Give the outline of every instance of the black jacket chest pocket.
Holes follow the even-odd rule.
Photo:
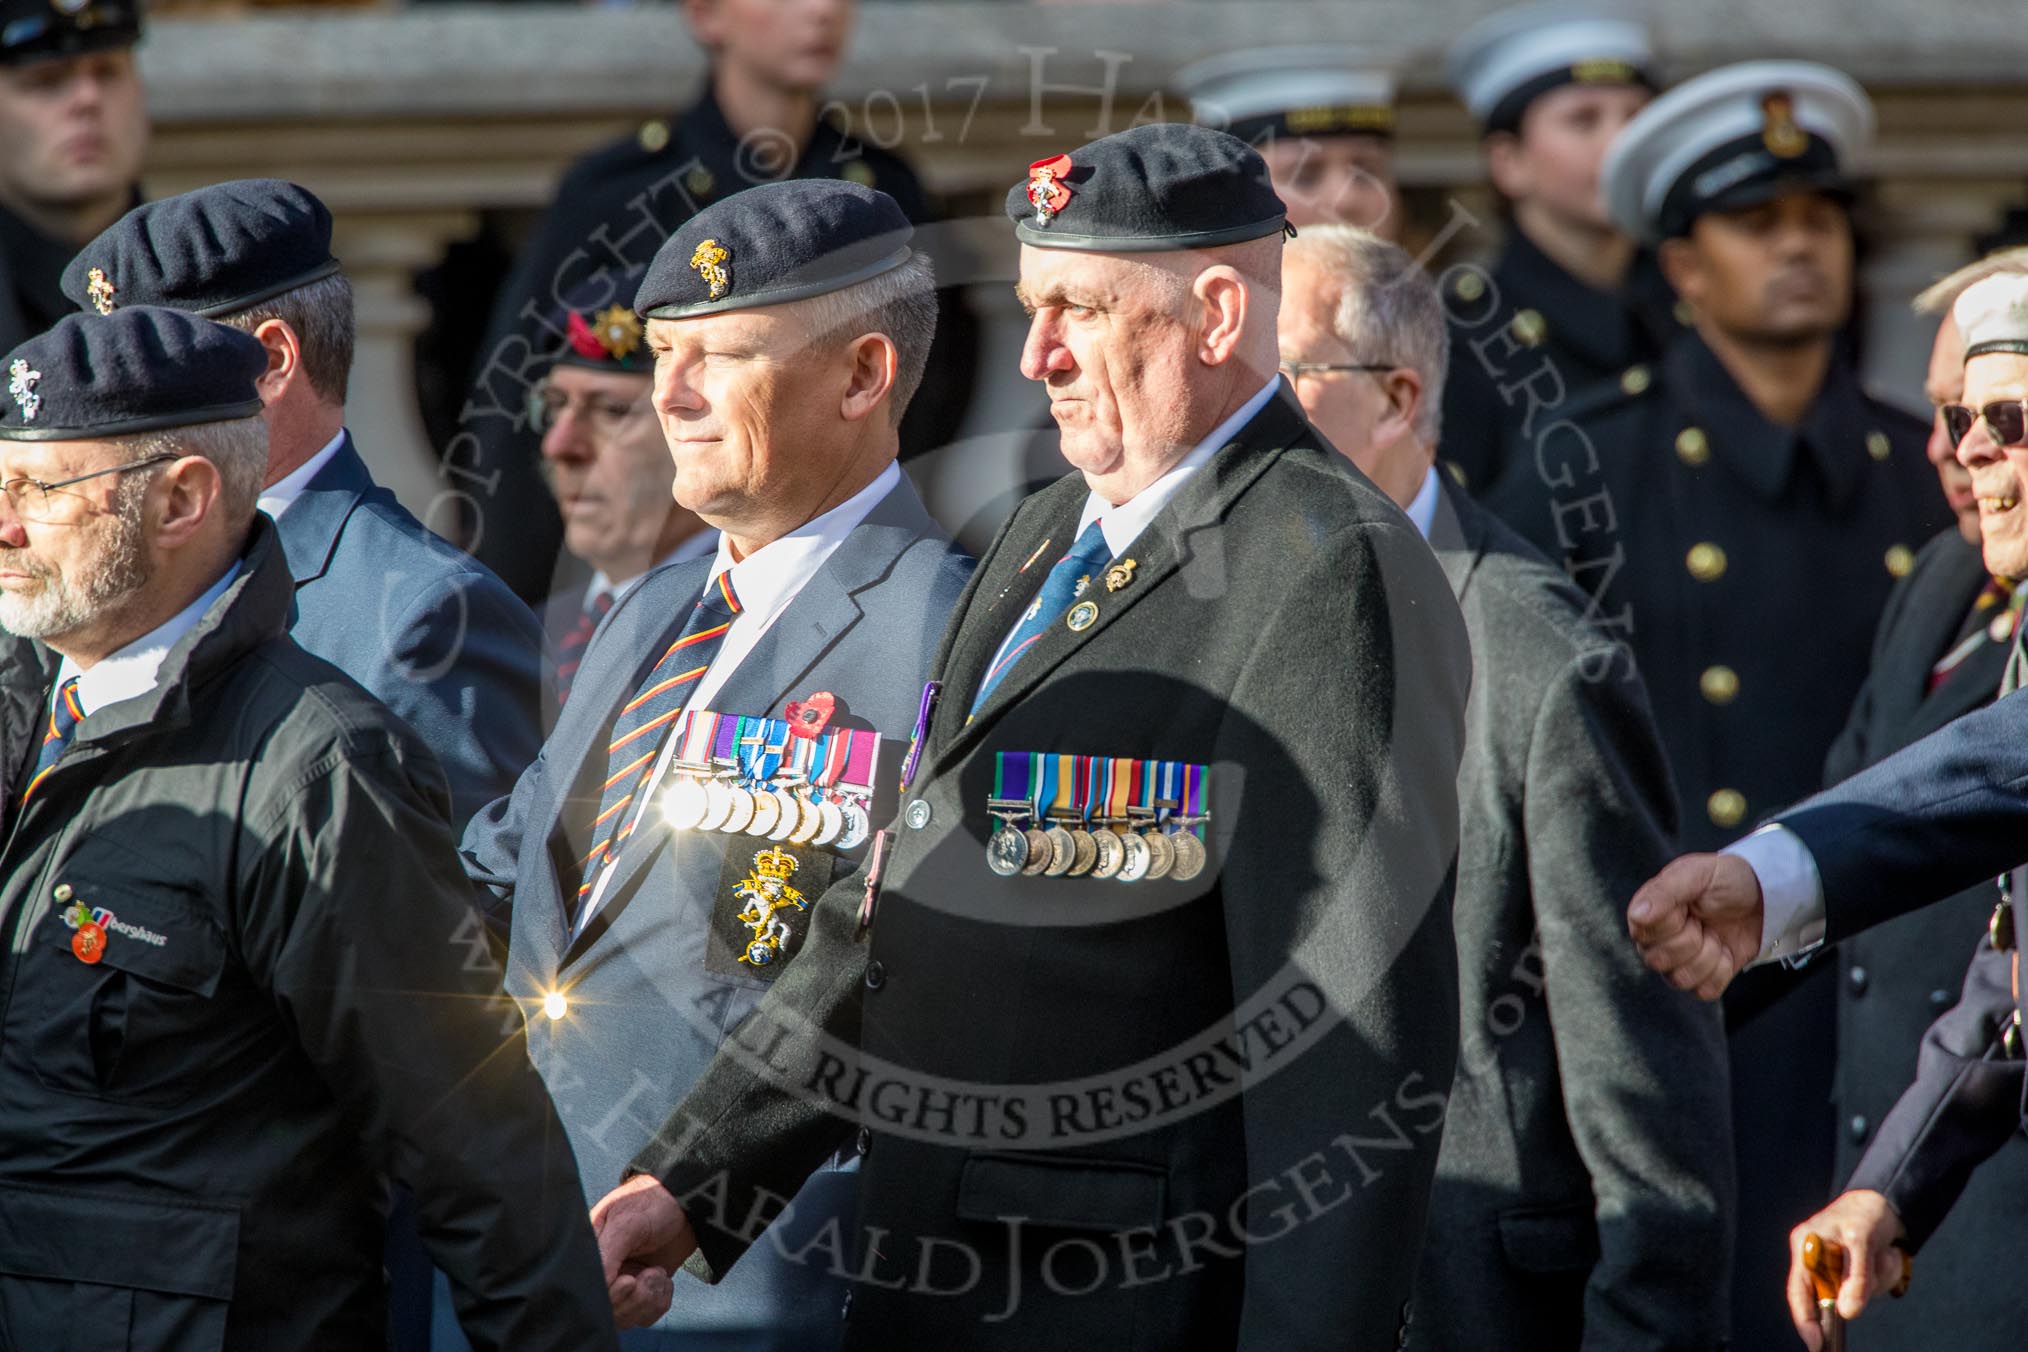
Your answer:
[[[89,869],[73,865],[58,870],[60,896],[37,926],[37,942],[21,969],[21,1008],[32,1025],[26,1033],[36,1074],[52,1089],[120,1102],[169,1107],[186,1099],[221,1052],[218,1040],[230,1021],[216,1001],[228,962],[223,936],[192,895],[174,886],[128,878],[100,882]],[[80,945],[74,906],[91,910],[97,943]]]

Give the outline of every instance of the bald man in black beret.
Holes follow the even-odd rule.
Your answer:
[[[984,558],[933,662],[885,866],[818,901],[804,951],[593,1215],[622,1319],[651,1314],[676,1263],[711,1281],[735,1271],[761,1217],[841,1144],[861,1156],[860,1228],[801,1261],[835,1263],[852,1281],[845,1345],[868,1349],[1395,1347],[1415,1315],[1409,1304],[1458,1039],[1457,972],[1449,909],[1468,654],[1459,611],[1437,562],[1408,518],[1315,432],[1278,372],[1276,315],[1285,213],[1258,153],[1222,131],[1168,124],[1138,128],[1038,162],[1007,197],[1021,256],[1018,296],[1032,317],[1021,372],[1045,387],[1071,473],[1019,507]]]
[[[232,1352],[382,1347],[386,1324],[382,1245],[388,1177],[414,1189],[431,1253],[450,1274],[477,1346],[574,1352],[614,1345],[570,1154],[486,947],[458,941],[470,914],[452,843],[444,775],[413,731],[287,634],[294,587],[273,525],[255,509],[268,449],[257,384],[269,361],[256,338],[175,310],[138,307],[69,317],[0,360],[0,627],[44,644],[59,664],[52,679],[31,663],[0,667],[0,705],[32,714],[42,733],[20,759],[0,761],[0,1262],[0,1347]]]

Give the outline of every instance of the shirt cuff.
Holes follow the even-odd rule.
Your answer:
[[[1744,860],[1759,879],[1763,902],[1763,929],[1756,964],[1777,960],[1793,961],[1809,955],[1823,944],[1827,925],[1820,876],[1813,856],[1797,835],[1779,823],[1771,823],[1721,851]]]

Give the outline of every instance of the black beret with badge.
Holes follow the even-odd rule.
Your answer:
[[[8,395],[0,405],[0,441],[76,441],[233,420],[259,414],[262,404],[255,381],[268,369],[265,347],[252,336],[181,311],[157,307],[133,307],[108,316],[72,313],[4,358]]]
[[[1218,127],[1256,146],[1269,138],[1356,135],[1391,138],[1394,134],[1397,75],[1370,53],[1356,47],[1314,44],[1246,49],[1219,55],[1190,65],[1177,73],[1173,84],[1191,100],[1193,118],[1202,125]]]
[[[779,305],[843,289],[902,266],[911,256],[912,227],[896,201],[883,192],[853,183],[823,179],[799,179],[758,185],[728,196],[690,218],[662,244],[648,268],[635,299],[635,308],[644,319],[676,319]]]
[[[1226,132],[1190,124],[1160,123],[1139,126],[1031,164],[1027,179],[1009,190],[1005,205],[1021,243],[1037,248],[1113,252],[1152,252],[1212,248],[1289,231],[1284,202],[1274,193],[1265,161],[1250,144]]]
[[[1687,234],[1697,217],[1707,212],[1743,209],[1797,189],[1850,197],[1846,168],[1854,152],[1870,139],[1875,121],[1871,102],[1857,83],[1839,71],[1817,63],[1779,60],[1746,62],[1716,69],[1682,84],[1646,106],[1616,135],[1601,169],[1601,194],[1616,226],[1649,244]]]
[[[12,66],[134,46],[141,37],[142,25],[138,0],[0,0],[0,66]]]
[[[231,315],[340,271],[331,251],[332,217],[319,198],[300,186],[276,178],[228,181],[133,208],[84,247],[65,269],[61,283],[64,294],[80,308],[107,314],[130,305],[159,305],[207,316]]]
[[[1553,2],[1500,10],[1468,29],[1448,50],[1445,61],[1447,79],[1486,133],[1517,133],[1530,103],[1550,91],[1572,85],[1654,88],[1652,47],[1646,29],[1638,22],[1596,4]]]
[[[560,312],[552,322],[565,333],[565,342],[556,355],[558,363],[590,369],[631,374],[651,374],[653,355],[643,341],[643,327],[634,305],[645,270],[638,266],[623,273],[605,273],[584,279],[565,291]]]

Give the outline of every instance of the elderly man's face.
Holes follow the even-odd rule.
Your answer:
[[[1261,147],[1275,191],[1286,205],[1290,222],[1298,226],[1337,223],[1356,225],[1390,240],[1398,240],[1402,223],[1391,143],[1383,137],[1364,135],[1338,135],[1325,137],[1278,137]]]
[[[148,122],[139,78],[131,51],[111,51],[0,67],[0,198],[66,210],[124,190],[137,178],[148,137]]]
[[[1985,567],[1994,574],[2017,580],[2028,577],[2028,510],[2022,503],[2028,496],[2028,444],[2001,445],[1991,425],[1981,416],[1957,449],[1958,460],[1970,471],[1977,497]],[[1972,359],[1964,369],[1964,404],[1976,411],[1996,401],[2028,399],[2028,356],[1990,352]]]
[[[562,515],[569,552],[616,578],[627,578],[651,565],[664,551],[662,542],[679,510],[673,498],[671,456],[650,399],[651,379],[644,375],[559,365],[552,371],[539,395],[544,418],[543,463]]]
[[[1383,386],[1373,373],[1359,371],[1301,372],[1291,382],[1311,422],[1366,475],[1380,482],[1382,450],[1374,444],[1373,429],[1390,408]],[[1288,364],[1352,365],[1376,361],[1378,354],[1355,353],[1335,332],[1334,317],[1342,295],[1342,284],[1292,254],[1285,259],[1283,300],[1278,326],[1281,359]]]
[[[737,535],[742,522],[777,511],[781,503],[808,497],[811,477],[838,471],[824,451],[837,436],[838,408],[810,395],[819,369],[845,359],[841,355],[812,349],[791,305],[683,319],[650,319],[647,339],[654,354],[653,403],[674,469],[674,496],[682,506]]]
[[[1965,402],[1964,344],[1953,314],[1946,311],[1936,336],[1925,381],[1925,393],[1934,409],[1926,450],[1927,456],[1937,470],[1941,486],[1963,538],[1974,545],[1980,542],[1979,506],[1970,473],[1959,461],[1942,416],[1942,405]]]
[[[1139,487],[1188,450],[1188,388],[1196,369],[1187,314],[1194,303],[1184,282],[1166,286],[1158,266],[1121,256],[1022,246],[1018,295],[1032,321],[1021,359],[1021,374],[1045,384],[1064,456],[1101,493],[1108,484]]]
[[[1752,341],[1780,344],[1818,341],[1835,333],[1850,313],[1854,253],[1848,214],[1839,200],[1814,191],[1793,191],[1761,204],[1730,211],[1707,212],[1696,219],[1687,239],[1670,241],[1664,248],[1665,266],[1683,299],[1721,331]]]
[[[56,641],[97,627],[149,581],[150,569],[145,516],[151,469],[103,475],[44,494],[27,480],[52,483],[131,462],[126,449],[100,442],[0,443],[0,566],[0,628],[24,637]]]

